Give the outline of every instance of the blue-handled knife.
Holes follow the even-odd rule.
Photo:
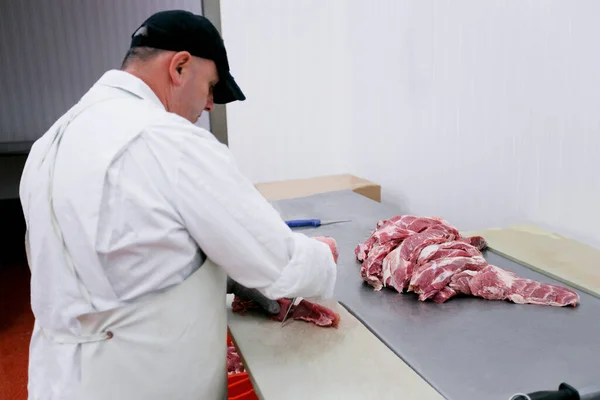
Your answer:
[[[346,222],[350,222],[352,220],[343,220],[327,221],[323,221],[319,219],[300,219],[296,220],[289,220],[284,222],[291,228],[300,227],[310,227],[308,226],[318,227],[324,225]]]

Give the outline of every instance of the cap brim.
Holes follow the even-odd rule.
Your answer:
[[[219,81],[213,91],[213,100],[215,104],[226,104],[235,101],[242,101],[246,99],[245,95],[243,93],[235,81],[233,77],[229,72],[225,72],[221,78],[221,75]]]

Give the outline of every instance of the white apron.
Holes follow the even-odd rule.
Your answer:
[[[81,384],[78,399],[87,400],[167,400],[225,399],[227,395],[226,346],[226,272],[207,259],[197,271],[182,283],[165,291],[113,310],[90,313],[79,317],[82,329],[81,336],[64,335],[43,330],[44,334],[58,343],[81,343]],[[65,254],[65,265],[77,280],[82,294],[94,310],[89,293],[79,278],[62,238],[62,233],[54,215],[52,185],[56,155],[63,134],[70,122],[80,113],[96,104],[111,99],[104,99],[87,104],[79,103],[70,111],[71,116],[58,128],[47,153],[45,162],[51,162],[48,196],[53,224]],[[26,236],[27,255],[29,259],[29,244]]]

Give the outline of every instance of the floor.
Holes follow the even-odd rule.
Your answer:
[[[29,280],[30,276],[23,245],[24,231],[24,223],[19,201],[0,200],[0,220],[3,226],[2,240],[0,244],[0,399],[21,400],[27,400],[27,373],[29,342],[33,326],[33,315],[30,308],[29,293]]]

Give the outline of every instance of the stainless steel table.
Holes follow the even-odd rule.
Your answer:
[[[308,218],[337,219],[352,219],[353,222],[300,230],[310,236],[320,235],[331,236],[337,240],[340,252],[335,296],[337,300],[368,327],[372,332],[446,398],[454,400],[508,399],[514,393],[558,388],[559,383],[565,381],[576,386],[586,386],[600,381],[600,299],[579,291],[582,303],[576,308],[561,308],[548,306],[524,305],[473,298],[454,298],[443,304],[418,301],[415,294],[400,294],[390,290],[375,291],[363,282],[359,274],[360,265],[354,255],[354,247],[366,238],[379,220],[402,214],[402,210],[370,200],[351,191],[320,194],[303,198],[277,201],[272,203],[285,219]],[[521,276],[549,283],[561,283],[490,252],[484,253],[490,263],[514,272]]]

